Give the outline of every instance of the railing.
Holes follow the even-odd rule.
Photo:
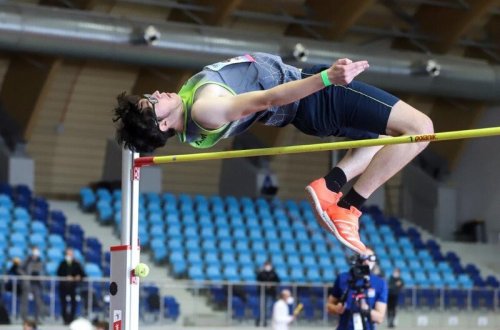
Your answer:
[[[181,280],[173,282],[143,280],[141,284],[139,303],[141,322],[178,321],[184,324],[221,326],[225,326],[241,322],[261,322],[270,317],[270,302],[266,302],[265,288],[276,284],[271,283],[225,282],[198,282]],[[400,296],[400,308],[411,311],[418,310],[449,311],[490,311],[495,312],[500,310],[500,289],[485,289],[405,288]],[[56,321],[61,318],[58,288],[59,283],[69,279],[58,277],[34,276],[5,276],[0,276],[0,285],[3,295],[2,300],[12,318],[21,318],[20,308],[23,297],[17,291],[19,287],[29,291],[30,285],[41,285],[44,297],[45,316]],[[330,286],[322,284],[281,283],[276,291],[286,287],[291,290],[296,302],[304,303],[304,309],[298,323],[303,323],[330,326],[335,319],[327,313],[326,304]],[[107,278],[97,279],[83,279],[78,285],[77,298],[77,314],[91,319],[95,318],[108,319],[109,311],[109,298],[108,287],[109,283]],[[165,296],[173,297],[178,303],[180,310],[172,311],[171,300],[164,300]],[[152,298],[153,287],[158,288],[159,298],[158,305],[152,304]],[[30,302],[29,314],[33,314],[34,298],[27,295],[23,298]],[[12,292],[5,292],[5,283],[11,283]]]

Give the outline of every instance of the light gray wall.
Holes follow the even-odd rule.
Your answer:
[[[449,185],[456,188],[457,194],[457,224],[472,219],[482,219],[486,221],[488,237],[490,242],[498,242],[500,231],[500,136],[491,137],[475,139],[471,139],[466,142],[463,152],[456,168],[452,173],[449,181]],[[487,109],[480,119],[476,127],[493,127],[500,126],[500,106],[496,106]]]

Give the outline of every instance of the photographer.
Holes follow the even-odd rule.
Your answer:
[[[379,324],[383,322],[386,310],[388,292],[387,285],[384,279],[376,275],[369,273],[375,264],[376,258],[372,250],[368,248],[367,255],[358,256],[352,261],[353,265],[349,272],[342,273],[337,276],[334,286],[329,295],[327,305],[328,313],[339,315],[338,330],[371,330],[375,329],[375,324]]]

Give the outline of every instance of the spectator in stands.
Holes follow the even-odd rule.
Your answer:
[[[207,66],[188,80],[177,94],[155,91],[151,94],[137,95],[119,94],[114,121],[118,122],[117,133],[118,141],[137,152],[150,153],[166,144],[168,138],[177,135],[181,142],[187,143],[196,148],[210,148],[223,139],[235,136],[245,131],[256,121],[269,126],[281,127],[292,124],[303,133],[319,137],[340,136],[356,139],[377,138],[382,135],[427,134],[433,139],[433,125],[429,117],[408,104],[387,92],[353,79],[369,67],[367,61],[352,61],[346,58],[339,59],[330,65],[319,65],[301,69],[285,64],[279,56],[257,52],[232,58]],[[317,218],[322,226],[349,248],[361,254],[365,253],[365,245],[361,242],[358,231],[359,227],[360,207],[373,192],[401,169],[425,148],[430,141],[408,145],[376,146],[349,150],[344,157],[326,176],[316,179],[305,187]],[[360,176],[344,197],[341,192],[342,186]]]
[[[45,314],[45,306],[43,300],[43,288],[42,283],[38,280],[32,279],[23,281],[22,290],[20,311],[22,319],[26,319],[29,312],[29,299],[31,294],[35,302],[35,321],[38,323]],[[22,265],[22,271],[23,275],[32,276],[37,277],[43,275],[44,265],[40,256],[40,252],[39,247],[33,246],[30,255]]]
[[[257,274],[257,282],[263,282],[264,292],[264,303],[265,311],[263,319],[263,327],[267,326],[268,313],[271,309],[273,303],[276,298],[277,285],[280,281],[279,277],[273,268],[272,262],[268,260],[264,264],[261,270]],[[260,319],[256,319],[256,326],[260,326]],[[260,291],[262,295],[262,286],[259,291]]]
[[[60,277],[65,277],[65,280],[61,281],[59,285],[59,293],[61,306],[61,310],[64,324],[68,325],[74,320],[76,311],[76,295],[78,286],[85,276],[85,274],[82,267],[78,261],[74,259],[74,252],[72,248],[67,248],[65,258],[60,264],[57,271],[57,275]],[[70,308],[68,312],[68,303],[67,299],[69,297]]]
[[[7,282],[5,287],[6,291],[12,292],[14,295],[14,291],[18,298],[20,298],[22,293],[22,281],[20,280],[15,279],[11,279]],[[22,263],[21,259],[16,257],[12,259],[12,264],[7,273],[7,275],[12,276],[19,276],[23,275],[22,267]]]
[[[290,313],[290,309],[289,307],[293,305],[294,301],[290,291],[291,290],[285,289],[280,292],[280,298],[274,303],[272,313],[272,330],[288,330],[289,323],[293,322],[298,314],[298,311]]]
[[[37,330],[37,323],[35,321],[29,320],[25,320],[23,323],[23,330]]]
[[[401,277],[401,273],[399,268],[395,268],[389,280],[389,285],[388,306],[388,325],[391,329],[395,326],[394,322],[395,320],[399,298],[400,293],[404,286],[404,282]]]
[[[387,285],[384,279],[374,274],[370,274],[368,284],[362,280],[353,282],[352,271],[339,274],[336,279],[333,287],[329,294],[327,305],[328,312],[332,314],[339,315],[339,320],[337,330],[345,330],[358,329],[371,330],[375,329],[375,324],[379,324],[383,322],[387,306],[387,298],[388,292]],[[367,254],[363,263],[373,269],[375,262],[375,257],[372,249],[367,248]],[[356,292],[353,288],[353,283],[357,290],[359,288],[364,295],[363,299],[356,301],[354,297]]]

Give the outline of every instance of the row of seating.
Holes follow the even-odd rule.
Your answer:
[[[279,252],[290,253],[300,252],[300,262],[303,263],[306,256],[314,258],[309,260],[319,262],[319,256],[325,252],[338,251],[343,254],[342,250],[332,249],[332,243],[316,223],[309,204],[305,201],[301,202],[257,199],[214,196],[213,197],[148,193],[141,195],[140,232],[141,242],[150,248],[155,259],[159,262],[167,261],[176,275],[181,276],[192,265],[181,258],[188,258],[188,251],[200,250],[202,255],[209,253],[229,254],[246,250],[253,251],[253,247],[257,247],[257,252],[263,255],[273,255]],[[379,260],[380,267],[385,274],[390,274],[395,267],[405,269],[403,274],[410,285],[429,286],[472,287],[473,282],[469,273],[461,272],[433,246],[428,248],[421,239],[417,230],[413,228],[406,231],[397,219],[384,217],[377,209],[366,209],[360,221],[362,238],[375,249]],[[106,192],[95,193],[96,203],[107,204],[114,212],[114,223],[119,224],[119,191]],[[185,248],[178,259],[179,252],[175,244],[180,244]],[[288,267],[288,258],[283,260]],[[236,267],[244,267],[238,262]],[[203,264],[202,271],[208,266]],[[319,252],[315,250],[322,245]]]

